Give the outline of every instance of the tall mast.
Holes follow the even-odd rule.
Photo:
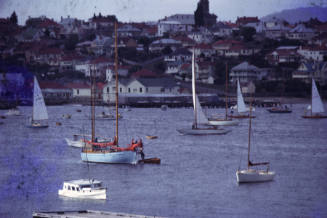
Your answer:
[[[227,120],[228,104],[227,92],[228,90],[228,76],[227,78],[228,74],[228,66],[226,61],[226,69],[225,78],[226,76],[225,81],[225,120]]]
[[[118,62],[117,64],[118,60],[117,41],[117,24],[115,21],[115,72],[116,76],[115,87],[116,105],[116,137],[116,142],[118,146]]]
[[[252,118],[251,120],[252,112],[252,101],[251,99],[250,106],[249,120],[249,124],[248,139],[248,170],[250,166],[250,150],[251,134],[251,130]]]
[[[192,62],[192,94],[194,106],[194,124],[196,129],[197,127],[197,106],[196,106],[197,104],[196,99],[197,101],[196,94],[195,79],[196,79],[195,74],[195,58],[194,49],[193,47]]]
[[[95,101],[95,95],[94,91],[95,92],[94,88],[95,84],[95,80],[94,76],[95,66],[93,66],[93,70],[92,71],[91,67],[90,65],[90,70],[91,86],[91,132],[92,130],[91,135],[92,136],[91,141],[94,142],[95,140]]]

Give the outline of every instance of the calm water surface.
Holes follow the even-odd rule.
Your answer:
[[[31,113],[32,107],[21,107],[24,117],[11,117],[1,120],[4,124],[0,126],[0,217],[31,217],[33,211],[48,211],[89,209],[172,217],[327,217],[327,136],[326,131],[327,119],[317,120],[301,119],[305,105],[293,105],[293,114],[271,114],[261,107],[256,109],[257,118],[253,120],[253,152],[252,159],[256,161],[270,161],[272,170],[276,171],[275,180],[268,183],[237,185],[235,171],[246,166],[248,131],[248,120],[242,120],[239,126],[231,128],[232,132],[222,136],[180,136],[176,129],[191,125],[193,114],[191,108],[169,109],[165,112],[158,109],[133,109],[127,112],[122,111],[124,117],[120,122],[120,144],[129,144],[132,138],[143,137],[146,157],[161,157],[162,165],[120,165],[90,164],[88,169],[87,164],[81,161],[79,149],[66,146],[65,137],[71,138],[73,134],[90,131],[90,122],[87,116],[90,111],[88,106],[48,106],[50,127],[46,129],[31,129],[26,127],[28,117]],[[102,180],[108,189],[106,201],[89,200],[80,200],[58,197],[57,193],[64,180],[80,179],[90,177]],[[112,137],[114,130],[114,121],[96,121],[97,134],[101,136]],[[160,137],[155,140],[146,140],[144,135],[156,135]],[[224,109],[207,109],[207,113],[224,112]],[[63,119],[62,114],[72,113],[72,119]],[[62,122],[62,126],[56,126],[55,122]],[[103,108],[99,106],[96,110],[100,113]],[[76,109],[82,109],[82,113],[77,113]],[[1,115],[6,111],[0,111]]]

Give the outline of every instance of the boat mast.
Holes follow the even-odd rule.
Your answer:
[[[117,145],[118,147],[118,114],[118,82],[118,59],[117,42],[117,22],[115,22],[115,72],[116,76],[115,87],[116,105],[116,135],[115,137]]]
[[[248,170],[250,167],[250,150],[251,134],[251,130],[252,118],[251,120],[252,114],[252,101],[251,99],[250,106],[249,120],[249,124],[248,139]]]
[[[312,90],[311,95],[311,107],[310,108],[311,116],[312,118],[312,114],[313,100],[313,87],[314,83],[313,85],[314,81],[312,76],[312,85],[311,92]]]
[[[91,132],[92,130],[91,135],[92,136],[91,141],[94,142],[95,140],[95,107],[94,90],[95,92],[94,88],[95,76],[94,77],[95,66],[93,66],[93,70],[92,71],[91,67],[90,65],[90,69],[91,85]]]
[[[194,124],[195,126],[193,127],[197,128],[197,109],[196,94],[195,79],[196,79],[195,76],[195,58],[194,49],[193,47],[192,62],[192,92],[194,104]]]
[[[225,81],[225,120],[227,120],[228,104],[227,92],[228,90],[228,76],[227,78],[228,74],[228,66],[226,61],[226,69],[225,78],[226,76]]]

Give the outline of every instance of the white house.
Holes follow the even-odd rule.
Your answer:
[[[307,28],[304,24],[300,24],[298,25],[292,29],[286,34],[286,38],[300,40],[308,40],[312,39],[315,35],[315,33],[313,29],[309,28]]]
[[[247,62],[246,61],[236,66],[231,69],[231,73],[229,75],[229,79],[232,83],[238,80],[239,78],[240,82],[247,83],[251,81],[253,81],[261,79],[264,76],[262,75],[261,74],[261,70],[257,67],[253,65],[251,65]]]
[[[161,20],[159,20],[158,25],[157,32],[157,36],[161,37],[167,32],[171,33],[174,32],[189,32],[193,30],[193,27],[195,23],[193,14],[176,14],[165,18]]]
[[[327,47],[323,46],[307,46],[303,47],[301,45],[297,51],[299,54],[307,60],[322,61],[324,61],[324,57],[327,57]]]
[[[81,83],[68,83],[70,84],[66,84],[65,87],[72,89],[72,97],[75,98],[90,98],[91,96],[91,86],[89,84]]]

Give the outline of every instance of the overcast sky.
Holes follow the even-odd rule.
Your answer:
[[[119,20],[124,22],[133,21],[139,22],[142,21],[155,21],[164,17],[178,13],[184,13],[193,14],[196,8],[198,0],[0,0],[0,17],[8,17],[15,9],[20,24],[24,24],[28,16],[35,17],[42,15],[59,20],[61,16],[65,17],[69,15],[77,18],[86,20],[92,16],[101,12],[102,15],[115,14]],[[218,16],[218,20],[235,21],[238,16],[256,16],[261,17],[271,13],[280,11],[284,9],[289,9],[301,7],[306,7],[314,5],[327,7],[327,0],[209,0],[210,13],[214,13]]]

